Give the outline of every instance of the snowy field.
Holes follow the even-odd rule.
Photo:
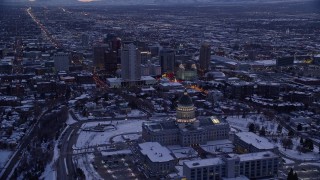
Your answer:
[[[2,169],[6,164],[6,163],[10,158],[13,152],[12,151],[4,150],[0,150],[0,169]]]
[[[85,148],[89,146],[95,146],[99,145],[110,144],[110,138],[117,136],[121,134],[130,133],[141,132],[142,130],[142,123],[146,121],[140,120],[129,120],[125,121],[121,120],[123,121],[113,121],[112,125],[115,125],[117,129],[109,129],[103,132],[92,132],[79,130],[79,136],[77,140],[76,144],[74,148],[76,149],[81,148]],[[101,122],[89,122],[91,123],[87,123],[83,124],[82,129],[88,128],[96,126],[100,123],[101,125]],[[124,139],[120,136],[115,139],[115,140],[120,141]]]

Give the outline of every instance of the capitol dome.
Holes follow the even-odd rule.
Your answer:
[[[188,94],[186,90],[183,95],[179,98],[178,102],[178,106],[193,106],[193,104],[192,100]]]
[[[179,123],[192,123],[196,121],[195,114],[195,108],[193,104],[192,100],[188,94],[186,90],[185,91],[183,95],[182,95],[178,101],[178,104],[176,116],[176,122]]]

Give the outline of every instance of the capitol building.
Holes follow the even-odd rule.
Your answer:
[[[171,118],[166,120],[160,121],[145,122],[142,126],[142,137],[145,141],[158,142],[162,145],[174,145],[189,146],[201,144],[205,144],[209,141],[219,140],[224,139],[229,139],[229,134],[230,128],[227,122],[222,122],[214,116],[197,118],[195,115],[196,108],[186,90],[183,95],[180,97],[176,111],[176,118]]]

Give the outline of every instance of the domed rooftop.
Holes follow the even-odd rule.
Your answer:
[[[185,90],[184,94],[181,96],[178,102],[178,105],[183,106],[193,106],[193,104],[192,100],[188,94],[186,90]]]

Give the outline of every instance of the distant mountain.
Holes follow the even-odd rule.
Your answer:
[[[268,3],[289,2],[296,2],[311,1],[315,1],[313,0],[2,0],[2,2],[7,3],[18,3],[27,2],[37,4],[41,4],[62,5],[66,4],[70,5],[75,4],[96,4],[117,5],[171,5],[175,4],[175,5],[179,4],[183,5],[184,4],[203,4],[224,3],[222,4],[229,3],[235,4],[252,3]]]

